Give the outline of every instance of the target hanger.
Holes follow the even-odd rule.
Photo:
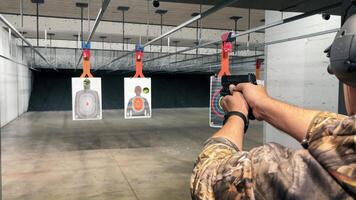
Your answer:
[[[83,60],[83,72],[80,77],[82,78],[89,77],[87,78],[91,78],[94,76],[91,74],[90,65],[90,55],[91,57],[90,48],[90,43],[86,43],[84,42],[82,43],[83,53],[82,52]]]
[[[229,55],[232,51],[233,45],[232,47],[232,42],[233,42],[237,39],[231,37],[233,33],[234,32],[227,32],[223,34],[222,34],[221,38],[222,40],[222,44],[221,51],[222,49],[221,56],[221,69],[218,75],[220,78],[225,75],[231,75],[230,71],[229,62]]]
[[[144,78],[144,76],[142,70],[142,63],[144,47],[143,48],[140,44],[136,44],[136,72],[134,76],[134,78],[138,78],[139,77]]]

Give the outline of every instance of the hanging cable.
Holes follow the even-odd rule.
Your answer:
[[[146,33],[146,42],[149,42],[149,36],[150,20],[150,15],[151,17],[150,12],[150,1],[152,0],[147,0],[147,18]]]
[[[124,44],[125,38],[125,12],[129,10],[130,8],[131,7],[123,6],[119,6],[117,9],[117,10],[122,11],[122,38],[123,44],[122,49],[123,53],[125,48],[124,49],[125,42]]]
[[[251,9],[248,9],[248,30],[252,29],[251,28]],[[247,45],[247,49],[249,53],[250,36],[251,35],[249,32],[248,36]]]
[[[196,21],[197,20],[204,18],[222,9],[223,8],[228,6],[240,0],[221,0],[218,4],[211,8],[205,11],[199,15],[181,24],[167,32],[155,38],[143,45],[142,46],[144,47],[148,46],[157,41],[165,37],[174,33],[179,30]],[[108,63],[104,65],[100,66],[95,70],[97,70],[105,66],[111,65],[112,63],[117,61],[130,55],[133,55],[134,51],[132,51],[119,57],[114,59]],[[193,48],[199,48],[200,45]]]
[[[332,9],[340,6],[342,4],[340,2],[318,9],[298,15],[288,18],[281,20],[276,21],[269,24],[265,24],[239,33],[235,33],[230,37],[235,38],[247,35],[254,32],[263,30],[275,27],[280,25],[285,24],[292,22],[321,13],[323,11]],[[181,50],[175,53],[180,54],[186,52],[188,52],[197,48],[201,48],[218,43],[219,45],[221,41],[220,39],[218,40],[212,41],[204,43],[194,47],[189,47]],[[169,55],[163,55],[161,56],[155,57],[144,61],[144,62],[148,62],[167,57]],[[113,62],[122,58],[116,58]]]

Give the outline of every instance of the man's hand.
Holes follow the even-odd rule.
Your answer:
[[[248,114],[248,112],[249,108],[247,103],[242,94],[243,93],[237,92],[236,91],[231,93],[234,95],[229,95],[224,97],[222,101],[222,106],[225,112],[237,111],[243,113],[246,117]]]
[[[231,116],[224,126],[212,137],[222,137],[226,138],[230,141],[233,142],[241,151],[243,148],[244,127],[244,123],[243,119],[238,116]],[[248,112],[248,105],[243,96],[240,92],[233,92],[232,95],[228,95],[224,97],[223,98],[221,103],[223,108],[226,112],[237,111],[243,113],[247,118]]]
[[[252,108],[253,114],[257,120],[263,120],[264,105],[268,104],[268,103],[271,99],[268,95],[264,87],[259,85],[255,85],[250,83],[241,83],[236,86],[232,85],[230,85],[230,92],[232,93],[237,92],[242,93],[242,94],[248,105]]]
[[[268,95],[264,87],[263,86],[255,85],[248,83],[242,83],[235,86],[233,85],[229,88],[231,92],[241,92],[246,101],[253,111],[254,116],[259,120],[263,120],[267,122],[277,128],[287,133],[299,141],[302,141],[307,131],[310,124],[319,111],[309,110],[304,109],[293,106],[271,98]]]

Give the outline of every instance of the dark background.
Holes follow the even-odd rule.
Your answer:
[[[145,73],[145,77],[151,77],[152,105],[153,108],[169,108],[192,107],[209,107],[210,74],[183,74],[161,73]],[[72,70],[61,70],[57,72],[52,70],[42,70],[39,72],[34,72],[33,88],[30,99],[29,111],[49,111],[72,110],[72,103],[71,78],[80,76],[81,70],[74,71]],[[120,72],[110,73],[103,71],[93,73],[95,77],[102,77],[102,103],[103,109],[124,109],[124,78],[133,76],[135,72]]]

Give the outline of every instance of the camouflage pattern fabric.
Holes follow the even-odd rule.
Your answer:
[[[345,190],[351,194],[356,194],[356,116],[348,117],[336,114],[323,112],[319,114],[313,121],[309,129],[307,136],[309,143],[309,151],[314,157],[345,189]]]
[[[309,144],[309,149],[291,150],[275,143],[267,144],[253,149],[248,152],[239,150],[233,143],[224,138],[212,138],[207,141],[195,164],[191,178],[191,194],[193,200],[216,200],[264,199],[354,199],[355,167],[356,130],[355,117],[349,117],[328,113],[320,113],[313,121],[309,129],[307,136]]]

